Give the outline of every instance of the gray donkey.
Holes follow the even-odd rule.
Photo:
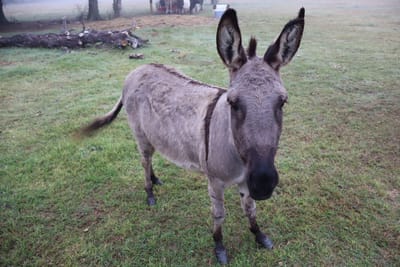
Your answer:
[[[83,134],[89,135],[96,130],[112,122],[124,105],[128,116],[128,121],[136,138],[142,159],[142,163],[145,173],[145,187],[148,205],[154,205],[156,201],[153,192],[153,185],[162,183],[154,174],[152,166],[152,156],[156,150],[178,166],[204,173],[208,178],[208,190],[212,205],[212,213],[214,221],[213,236],[215,243],[215,253],[219,263],[224,264],[228,262],[227,252],[223,244],[222,225],[225,217],[224,198],[224,189],[237,183],[241,199],[241,205],[250,222],[250,229],[258,243],[263,247],[271,249],[273,245],[269,238],[260,230],[256,220],[256,207],[255,200],[264,200],[270,198],[279,178],[274,162],[282,127],[282,108],[288,97],[279,74],[280,68],[290,62],[299,47],[303,32],[305,9],[301,8],[297,18],[288,22],[276,40],[270,46],[262,58],[256,56],[256,40],[251,38],[247,52],[243,47],[236,13],[232,8],[226,11],[219,22],[216,39],[218,52],[222,60],[229,70],[230,82],[228,90],[198,82],[165,65],[151,64],[142,66],[130,73],[126,79],[122,95],[112,110],[104,116],[97,119],[82,130]]]

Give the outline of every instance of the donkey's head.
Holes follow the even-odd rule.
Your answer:
[[[220,56],[230,73],[230,85],[227,95],[227,103],[230,109],[230,121],[234,142],[238,152],[247,169],[247,183],[251,197],[256,200],[261,200],[269,198],[278,183],[279,177],[274,162],[282,127],[282,109],[287,99],[287,93],[280,78],[279,69],[290,62],[299,47],[304,27],[304,8],[301,8],[297,18],[287,23],[276,40],[268,49],[262,58],[255,55],[257,43],[253,37],[246,52],[243,47],[236,12],[232,9],[227,10],[220,20],[217,32],[217,48]]]

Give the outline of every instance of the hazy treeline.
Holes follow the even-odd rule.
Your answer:
[[[22,18],[22,20],[33,20],[28,17],[41,17],[43,13],[43,9],[45,9],[47,14],[53,13],[62,15],[63,11],[65,16],[70,16],[72,13],[75,19],[95,20],[115,18],[121,16],[121,10],[128,12],[132,12],[132,10],[148,10],[149,0],[128,0],[126,5],[124,0],[60,0],[56,1],[52,0],[0,0],[0,24],[6,24],[18,21]]]
[[[11,4],[38,3],[52,3],[54,4],[56,2],[60,4],[73,4],[71,5],[80,4],[87,4],[89,0],[3,0],[3,4]],[[129,0],[125,1],[131,3],[129,4],[136,3],[146,3],[146,4],[150,1],[146,0]],[[98,0],[99,4],[107,3],[111,3],[114,1],[112,0]],[[155,2],[155,0],[152,1]]]

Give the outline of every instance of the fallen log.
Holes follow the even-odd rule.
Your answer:
[[[20,34],[9,37],[0,37],[0,48],[5,47],[19,47],[42,48],[65,48],[72,49],[89,47],[94,45],[97,46],[104,46],[120,48],[125,48],[130,47],[134,49],[142,46],[146,44],[148,40],[140,38],[129,30],[119,31],[107,31],[85,30],[77,34],[73,34],[68,31],[61,34],[52,33],[42,34]]]

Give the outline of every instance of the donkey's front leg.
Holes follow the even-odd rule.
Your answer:
[[[224,221],[225,217],[224,198],[224,189],[223,184],[219,183],[214,180],[209,179],[208,190],[212,205],[212,213],[214,226],[213,229],[213,237],[215,244],[215,254],[217,259],[220,264],[228,264],[228,259],[226,250],[223,244],[222,225]]]
[[[242,192],[240,192],[241,200],[241,206],[249,220],[250,226],[250,230],[255,236],[256,242],[262,246],[263,247],[268,249],[272,249],[273,248],[273,244],[271,240],[261,231],[257,223],[256,218],[256,204],[254,200],[247,194]]]

